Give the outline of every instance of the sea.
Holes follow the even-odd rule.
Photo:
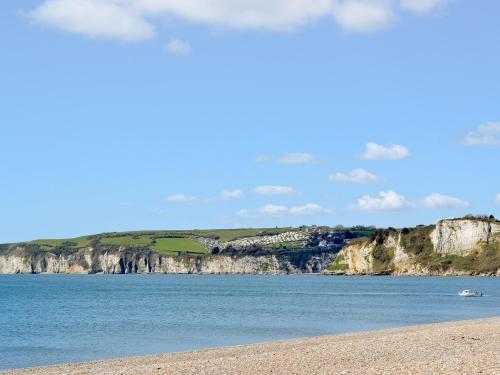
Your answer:
[[[272,276],[242,275],[0,275],[0,370],[128,356],[144,355],[263,342],[275,340],[349,332],[366,331],[421,324],[496,316],[500,316],[500,277],[429,277],[288,275]],[[464,298],[457,295],[462,289],[481,290],[485,295],[480,298]]]

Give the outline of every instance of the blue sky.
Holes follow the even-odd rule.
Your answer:
[[[303,224],[409,226],[467,213],[500,215],[500,49],[499,1],[387,0],[297,0],[257,1],[195,0],[46,0],[17,2],[5,1],[0,4],[0,107],[0,208],[0,242],[63,237],[120,230],[282,226]]]

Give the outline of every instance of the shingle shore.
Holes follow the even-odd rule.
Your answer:
[[[150,356],[126,358],[16,370],[1,374],[29,375],[38,374],[68,374],[72,375],[95,374],[120,374],[125,375],[156,374],[495,374],[500,375],[500,317],[485,319],[442,323],[361,333],[324,336],[304,339],[278,341],[260,344]]]

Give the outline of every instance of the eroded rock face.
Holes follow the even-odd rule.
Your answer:
[[[0,274],[7,274],[28,273],[32,273],[31,260],[19,255],[0,255]]]
[[[373,243],[370,243],[365,241],[360,243],[354,243],[345,247],[338,255],[343,257],[343,263],[348,266],[347,272],[355,274],[364,273],[371,273],[373,270],[373,251],[374,247]]]
[[[438,222],[435,229],[431,234],[431,238],[436,252],[440,254],[450,254],[464,256],[469,254],[481,243],[487,243],[492,240],[494,236],[500,233],[500,225],[493,222],[478,220],[470,220],[465,219],[461,220],[443,220]]]
[[[122,273],[122,270],[120,266],[120,255],[106,252],[104,254],[100,254],[96,256],[96,260],[93,271],[96,272],[102,272],[107,274]]]
[[[274,255],[252,256],[233,256],[221,255],[190,257],[173,257],[163,256],[150,252],[132,252],[122,248],[117,252],[96,253],[92,248],[87,248],[70,255],[58,255],[47,253],[30,256],[21,251],[18,253],[0,254],[0,274],[31,273],[52,273],[56,274],[81,273],[102,273],[109,274],[123,273],[208,274],[262,274],[311,273],[319,273],[329,265],[336,255],[331,253],[309,254]]]
[[[409,256],[402,245],[402,233],[399,233],[397,239],[393,239],[394,243],[395,252],[394,253],[394,263],[396,271],[403,270],[408,267],[410,262],[410,258]]]

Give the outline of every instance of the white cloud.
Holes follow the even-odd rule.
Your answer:
[[[379,159],[395,160],[408,158],[410,154],[408,149],[406,147],[397,144],[386,147],[386,146],[376,144],[376,143],[371,142],[366,144],[366,146],[364,154],[360,155],[360,159],[371,160],[381,160]]]
[[[166,201],[172,203],[190,203],[199,201],[199,198],[198,198],[194,196],[190,196],[183,194],[175,194],[177,195],[172,195],[167,197]]]
[[[381,178],[376,175],[367,171],[367,170],[361,168],[357,168],[348,173],[337,173],[328,177],[330,181],[343,182],[362,183],[366,183],[378,181]]]
[[[329,210],[316,203],[311,203],[301,206],[295,206],[290,208],[289,210],[291,215],[320,215],[329,213]]]
[[[308,153],[302,153],[296,152],[298,153],[288,153],[276,158],[276,162],[282,164],[311,164],[317,162],[317,158],[313,155]]]
[[[344,29],[348,31],[365,33],[377,31],[386,27],[392,23],[395,17],[391,2],[380,0],[376,1],[364,0],[348,0],[350,1],[336,2],[333,3],[333,15],[337,23]]]
[[[378,196],[373,197],[368,195],[359,198],[354,208],[365,211],[396,211],[408,208],[413,208],[422,207],[436,209],[462,209],[470,206],[469,202],[453,197],[444,195],[437,193],[433,193],[427,196],[418,204],[409,201],[403,196],[398,194],[393,191],[389,191],[385,192],[380,192]]]
[[[268,185],[265,185],[261,186],[256,186],[253,190],[254,193],[261,195],[265,195],[269,196],[274,195],[292,195],[296,193],[296,192],[294,188],[290,186]]]
[[[423,199],[423,206],[428,208],[447,209],[460,209],[469,207],[469,202],[454,197],[443,195],[438,193],[434,193],[429,195]]]
[[[500,203],[500,193],[496,195],[496,202],[499,203]]]
[[[388,191],[386,192],[380,192],[378,197],[374,197],[367,195],[365,195],[358,199],[357,203],[354,208],[365,211],[395,211],[399,210],[413,206],[411,202],[407,201],[405,197],[396,193],[392,191]]]
[[[233,189],[235,190],[223,190],[220,194],[221,199],[226,199],[224,200],[231,199],[235,199],[242,198],[244,195],[242,191],[238,189]]]
[[[198,23],[202,23],[232,29],[264,29],[278,31],[289,31],[297,29],[312,21],[330,14],[332,7],[332,0],[243,0],[236,1],[232,0],[133,0],[137,5],[149,15],[166,14],[189,20]]]
[[[180,40],[181,39],[172,38],[165,46],[165,51],[171,54],[173,54],[179,56],[186,56],[190,54],[191,54],[192,50],[191,46],[188,42]]]
[[[288,213],[288,207],[283,205],[277,205],[269,204],[260,208],[254,209],[243,209],[238,212],[239,216],[248,218],[252,217],[273,216],[282,216]]]
[[[444,6],[448,4],[451,0],[401,0],[400,5],[402,9],[413,12],[418,13],[427,13],[436,9]]]
[[[213,203],[218,201],[242,198],[244,194],[241,190],[237,189],[232,190],[226,189],[219,193],[218,195],[210,197],[201,197],[193,196],[182,194],[177,194],[169,196],[166,199],[167,202],[172,203]]]
[[[239,211],[238,214],[241,217],[247,218],[270,217],[278,217],[290,215],[298,216],[315,215],[322,215],[330,212],[329,210],[316,203],[310,203],[300,206],[294,206],[290,207],[283,205],[279,205],[269,204],[257,209],[244,209]]]
[[[177,19],[224,29],[268,30],[282,32],[295,31],[325,18],[333,20],[343,29],[353,32],[372,32],[377,31],[391,24],[397,17],[398,6],[395,0],[218,0],[45,0],[27,15],[39,22],[65,31],[78,33],[94,37],[114,38],[127,41],[151,39],[154,35],[155,25]],[[403,0],[401,7],[407,10],[424,12],[435,7],[439,0]]]
[[[82,34],[96,38],[98,37],[112,39],[118,39],[124,41],[139,41],[153,38],[155,34],[155,29],[153,25],[145,20],[142,16],[132,9],[130,1],[94,0],[47,0],[28,15],[34,21],[69,32]]]
[[[258,162],[272,162],[280,164],[313,164],[319,162],[319,159],[315,156],[309,153],[299,152],[291,152],[278,156],[260,155],[255,157],[254,160]]]
[[[500,146],[500,122],[491,122],[480,125],[476,130],[468,133],[466,137],[462,141],[462,143],[469,146],[473,146],[477,145],[479,146],[483,145],[490,146]]]

